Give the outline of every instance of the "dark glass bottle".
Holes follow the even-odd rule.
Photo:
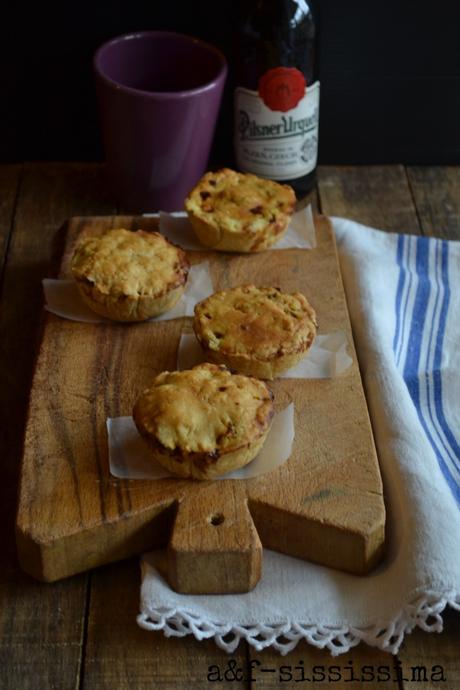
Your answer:
[[[315,69],[315,44],[316,28],[310,0],[246,0],[242,5],[237,41],[237,51],[235,68],[236,86],[234,97],[234,148],[237,167],[243,171],[290,184],[300,199],[314,187],[317,156],[319,112],[319,85]]]

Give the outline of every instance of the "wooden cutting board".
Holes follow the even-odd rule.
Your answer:
[[[176,369],[177,344],[188,319],[138,324],[79,324],[47,313],[32,386],[22,465],[17,523],[17,545],[22,568],[40,580],[53,581],[96,566],[167,545],[166,576],[172,587],[182,593],[224,593],[249,591],[260,580],[262,546],[353,573],[366,574],[378,561],[383,551],[385,515],[381,478],[354,346],[332,230],[327,218],[315,219],[318,245],[314,250],[275,250],[253,255],[235,255],[212,252],[188,252],[192,263],[209,260],[216,291],[248,282],[277,286],[286,291],[303,291],[317,310],[320,334],[345,330],[353,365],[340,376],[329,379],[305,380],[283,379],[271,384],[278,410],[294,401],[296,434],[291,458],[281,468],[255,479],[198,482],[175,479],[149,480],[119,480],[109,474],[106,428],[106,418],[131,414],[135,399],[160,371]],[[58,277],[69,278],[69,262],[76,239],[82,234],[99,234],[113,227],[156,229],[157,219],[121,216],[74,218],[68,224],[66,245]]]

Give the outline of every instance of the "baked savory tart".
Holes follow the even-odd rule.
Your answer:
[[[132,232],[122,229],[114,229],[98,237],[91,237],[84,239],[77,245],[72,258],[71,269],[82,298],[94,312],[108,318],[120,321],[142,321],[161,314],[171,309],[177,302],[183,293],[189,270],[189,264],[185,251],[171,243],[162,235],[156,232],[146,232],[139,230]]]
[[[271,379],[296,365],[307,353],[316,335],[317,325],[315,312],[304,295],[300,293],[285,294],[278,288],[246,285],[215,293],[195,306],[194,330],[208,360],[223,364],[241,373],[265,379]]]
[[[216,250],[236,252],[255,252],[263,250],[274,244],[284,235],[295,207],[296,198],[292,188],[251,174],[240,173],[225,168],[215,172],[207,172],[185,199],[185,207],[194,230],[201,243]]]
[[[165,371],[156,377],[151,387],[143,392],[134,406],[133,417],[138,430],[153,451],[153,457],[173,474],[185,478],[191,478],[203,480],[215,478],[247,464],[257,455],[267,436],[274,412],[272,393],[262,381],[231,373],[224,367],[206,363],[188,370],[172,372]]]

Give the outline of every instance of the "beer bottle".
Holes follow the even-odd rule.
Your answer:
[[[319,84],[315,70],[315,22],[310,0],[245,0],[240,16],[235,69],[236,83],[234,98],[234,148],[237,167],[243,171],[290,184],[299,198],[309,192],[314,185],[317,160],[319,114]]]

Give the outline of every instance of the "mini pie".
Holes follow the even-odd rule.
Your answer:
[[[171,309],[177,302],[183,293],[189,270],[189,263],[184,251],[171,243],[159,233],[139,230],[132,232],[122,229],[113,229],[99,237],[90,237],[82,240],[77,246],[72,257],[71,270],[82,298],[93,311],[105,317],[120,321],[142,321],[161,314]]]
[[[273,395],[264,383],[256,379],[230,373],[225,367],[205,363],[188,370],[162,373],[155,378],[153,385],[142,393],[134,406],[133,417],[138,430],[153,451],[154,458],[172,473],[180,477],[204,480],[215,478],[247,464],[257,455],[267,436],[274,412]]]
[[[237,252],[255,252],[263,250],[275,243],[284,235],[294,210],[296,200],[294,191],[290,186],[281,184],[249,174],[238,173],[232,170],[225,168],[217,172],[207,172],[185,200],[185,207],[194,231],[202,244],[217,250]]]
[[[278,288],[247,285],[215,293],[195,306],[194,331],[205,353],[206,358],[214,362],[223,364],[241,373],[265,379],[271,379],[296,365],[307,353],[315,337],[317,328],[315,312],[304,295],[300,293],[284,293]]]

